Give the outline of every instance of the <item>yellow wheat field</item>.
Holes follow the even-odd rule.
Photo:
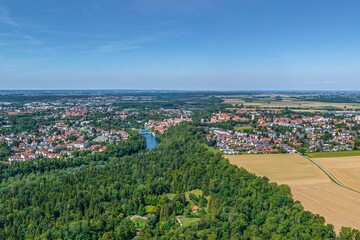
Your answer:
[[[249,171],[254,173],[259,176],[267,176],[272,181],[281,184],[286,184],[290,186],[294,199],[300,201],[306,210],[319,214],[325,217],[327,223],[333,224],[337,232],[343,226],[351,227],[360,229],[360,194],[339,186],[331,181],[320,169],[308,160],[300,155],[296,154],[286,155],[277,155],[226,155],[230,162],[239,167],[243,167]],[[357,179],[360,179],[360,175],[358,175]]]
[[[301,101],[291,100],[275,101],[270,99],[269,101],[265,101],[261,102],[254,100],[254,102],[245,102],[243,99],[239,98],[223,98],[224,102],[230,104],[242,104],[247,107],[274,108],[283,108],[285,107],[299,109],[320,109],[328,107],[328,108],[331,107],[345,110],[350,109],[354,110],[359,109],[360,109],[360,104],[356,103],[332,103],[312,101]]]
[[[348,186],[359,191],[360,191],[360,156],[351,156],[347,157],[343,157],[323,158],[316,158],[316,161],[319,163],[334,175],[339,181]]]

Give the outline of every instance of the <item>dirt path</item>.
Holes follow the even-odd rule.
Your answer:
[[[326,169],[342,183],[350,188],[360,192],[360,156],[350,156],[346,157],[326,158],[317,158],[316,161],[322,165]]]
[[[319,163],[317,161],[306,156],[303,156],[307,159],[313,163],[323,171],[332,181],[340,186],[352,191],[357,192],[355,193],[360,193],[360,191],[357,190],[347,185],[346,185],[340,181],[330,172]]]

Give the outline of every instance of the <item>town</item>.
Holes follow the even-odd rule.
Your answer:
[[[33,160],[37,158],[54,158],[78,156],[80,152],[86,152],[94,153],[106,151],[107,147],[106,144],[115,144],[128,139],[129,135],[125,130],[105,130],[98,128],[91,127],[86,121],[76,121],[66,125],[64,122],[59,122],[52,126],[41,126],[36,134],[34,133],[23,132],[19,134],[12,134],[4,136],[0,136],[0,141],[5,141],[11,148],[12,155],[7,159],[10,161],[22,161]]]
[[[18,102],[11,103],[7,102],[0,103],[0,135],[1,161],[9,162],[18,161],[27,161],[42,158],[69,158],[106,151],[108,145],[116,145],[126,140],[131,136],[130,132],[136,132],[141,129],[147,129],[152,131],[153,135],[164,133],[169,127],[177,125],[182,122],[190,122],[192,112],[184,109],[166,108],[152,106],[153,97],[131,96],[90,96],[83,97],[74,97],[58,98],[44,101]],[[123,102],[125,106],[138,101],[143,101],[147,103],[146,107],[126,108],[116,105]]]
[[[57,158],[74,157],[84,154],[92,154],[105,151],[109,144],[118,144],[122,141],[126,141],[130,136],[129,131],[144,129],[150,130],[154,136],[158,134],[163,134],[166,130],[183,122],[192,122],[194,113],[186,107],[178,108],[169,108],[154,105],[155,97],[143,96],[91,96],[58,98],[45,101],[3,102],[0,107],[0,144],[2,151],[2,160],[13,161],[25,161],[40,158]],[[360,116],[357,112],[349,111],[335,111],[297,112],[282,110],[260,109],[250,109],[241,107],[230,111],[224,110],[210,115],[206,118],[202,118],[199,125],[207,129],[206,139],[210,145],[216,147],[226,154],[248,154],[297,153],[340,151],[356,150],[360,148],[359,133]],[[145,105],[134,108],[128,107],[141,100]]]
[[[310,114],[300,114],[296,113],[284,114],[279,111],[261,110],[248,110],[240,109],[233,113],[220,113],[214,114],[208,119],[202,119],[203,123],[207,123],[210,127],[207,137],[208,142],[227,154],[232,154],[251,153],[256,154],[308,152],[323,152],[332,151],[355,150],[360,148],[359,133],[360,115],[349,112],[322,113]],[[226,122],[232,122],[236,126],[229,130],[226,130],[220,127],[212,127]]]
[[[150,120],[144,124],[145,129],[148,129],[155,133],[163,134],[169,127],[178,125],[179,124],[183,122],[192,122],[192,119],[190,118],[185,118],[181,117],[181,118],[168,119],[164,121],[160,121]]]

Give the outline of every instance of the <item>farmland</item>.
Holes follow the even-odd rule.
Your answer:
[[[360,191],[360,156],[351,156],[349,157],[334,157],[322,158],[318,158],[315,160],[319,163],[334,175],[339,181],[353,189]]]
[[[360,104],[358,103],[327,102],[315,101],[306,101],[299,99],[299,95],[276,94],[260,94],[258,95],[246,95],[238,96],[240,95],[228,96],[218,96],[223,98],[224,102],[229,104],[236,105],[243,105],[248,108],[274,109],[280,109],[289,108],[295,110],[305,110],[309,111],[318,110],[355,110],[360,109]]]
[[[360,156],[360,150],[356,150],[358,151],[347,151],[329,152],[319,152],[307,153],[307,156],[311,158],[328,158],[343,157]]]
[[[278,155],[231,155],[227,156],[231,164],[233,164],[239,167],[243,167],[249,171],[255,173],[256,175],[268,177],[272,182],[276,182],[280,184],[286,184],[290,186],[294,199],[301,202],[305,209],[324,216],[327,222],[333,224],[338,231],[343,226],[347,226],[356,228],[360,228],[360,197],[359,193],[351,191],[339,186],[330,180],[320,169],[305,158],[300,155],[295,154],[289,155]],[[354,176],[360,176],[353,172]],[[341,176],[337,173],[336,177]]]
[[[360,109],[360,104],[336,103],[329,103],[317,102],[289,101],[260,101],[246,102],[242,100],[238,99],[225,99],[225,103],[234,104],[242,104],[246,107],[251,108],[276,109],[287,108],[293,109],[314,110],[353,110]]]

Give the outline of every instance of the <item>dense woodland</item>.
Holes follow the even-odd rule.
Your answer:
[[[189,124],[183,124],[167,131],[161,138],[161,144],[153,151],[143,151],[143,142],[140,138],[127,146],[132,150],[114,149],[105,154],[58,162],[41,160],[29,163],[3,166],[0,187],[0,239],[133,239],[137,231],[140,235],[138,239],[336,239],[360,239],[359,231],[343,228],[340,236],[336,237],[332,225],[324,225],[324,218],[303,210],[301,204],[293,200],[288,186],[269,183],[268,178],[259,178],[243,169],[239,169],[231,165],[219,153],[208,150],[203,140],[202,131]],[[146,216],[146,222],[140,226],[130,219],[134,215]],[[191,224],[180,226],[178,219],[188,219]],[[196,214],[191,211],[194,204],[201,209]],[[188,193],[194,189],[198,194]]]

